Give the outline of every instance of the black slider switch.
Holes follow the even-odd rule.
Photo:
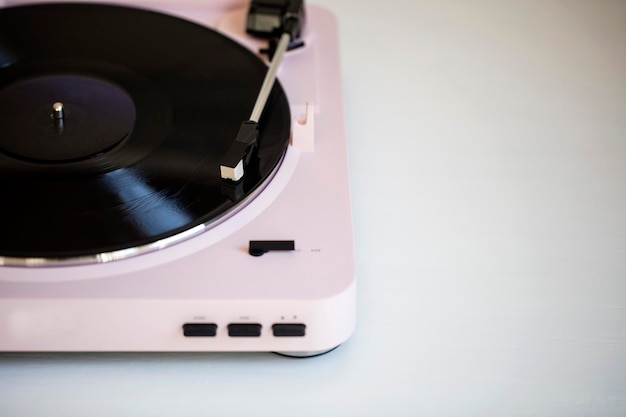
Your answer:
[[[260,337],[261,335],[262,325],[257,323],[233,323],[228,325],[228,333],[230,337]]]
[[[185,337],[212,337],[216,336],[217,329],[217,325],[213,323],[188,323],[183,325],[183,332]]]
[[[270,251],[295,251],[295,243],[293,240],[277,241],[252,241],[252,239],[249,243],[249,254],[253,256],[260,256]]]
[[[273,335],[276,337],[304,337],[306,333],[306,325],[298,323],[290,323],[288,324],[274,324],[272,327]]]

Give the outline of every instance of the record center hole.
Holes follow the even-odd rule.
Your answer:
[[[64,119],[65,116],[64,107],[63,103],[60,102],[56,102],[53,104],[51,117],[55,120],[60,120]]]

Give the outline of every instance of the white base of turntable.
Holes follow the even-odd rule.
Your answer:
[[[305,356],[332,349],[344,342],[353,331],[355,319],[355,287],[353,286],[337,296],[318,300],[246,300],[130,300],[110,299],[92,300],[78,299],[40,300],[4,300],[0,306],[0,351],[83,351],[87,352],[180,351],[274,351],[296,356],[299,352]],[[185,325],[195,325],[185,336]],[[284,312],[298,312],[289,315]],[[242,312],[250,313],[242,317]],[[254,333],[258,325],[258,334]]]
[[[282,352],[290,356],[305,356],[331,350],[345,341],[354,330],[356,292],[349,179],[336,23],[331,13],[311,6],[308,11],[307,47],[286,56],[278,76],[287,93],[294,118],[292,142],[276,175],[259,195],[224,222],[183,242],[152,252],[122,260],[89,265],[20,267],[0,266],[0,351],[88,351],[92,352],[171,351],[255,351]],[[243,20],[241,11],[224,7],[184,16],[213,27],[234,38],[240,38],[243,34],[224,32],[234,20]],[[259,257],[247,254],[250,240],[286,240],[294,242],[295,250],[287,252],[271,252]],[[308,136],[314,130],[314,140]]]

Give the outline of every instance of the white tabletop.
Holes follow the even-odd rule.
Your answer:
[[[340,23],[359,287],[358,328],[349,342],[327,356],[302,361],[266,354],[0,354],[0,416],[528,416],[626,416],[626,1],[455,1],[377,1],[315,0],[335,12]]]

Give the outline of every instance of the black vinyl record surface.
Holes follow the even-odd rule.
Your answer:
[[[0,228],[0,256],[16,258],[76,258],[144,246],[221,217],[235,207],[269,178],[280,162],[287,147],[290,129],[289,107],[283,90],[276,83],[260,122],[260,143],[240,185],[228,184],[220,178],[219,164],[236,136],[241,122],[248,119],[267,68],[255,55],[219,33],[195,24],[158,13],[122,7],[90,4],[50,4],[0,9]],[[63,103],[63,117],[55,119],[52,114],[55,103]]]

